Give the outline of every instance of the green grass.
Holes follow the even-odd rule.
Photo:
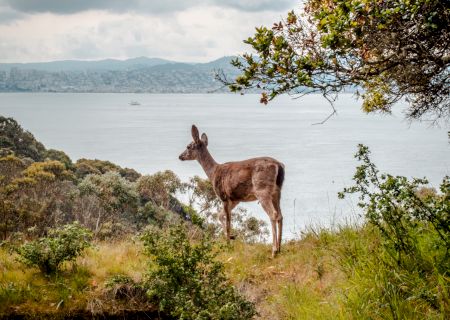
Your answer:
[[[328,295],[318,288],[311,286],[301,286],[290,284],[281,290],[281,294],[278,301],[274,300],[283,308],[279,312],[280,316],[286,319],[339,319],[339,305],[332,296],[332,292]]]
[[[381,238],[377,231],[367,226],[361,228],[345,226],[332,231],[324,229],[318,230],[311,230],[302,235],[302,239],[286,243],[283,247],[281,255],[274,260],[270,259],[270,247],[262,245],[247,245],[235,242],[233,249],[222,254],[221,259],[226,263],[228,275],[245,294],[257,302],[258,310],[262,319],[446,319],[449,315],[449,277],[431,268],[427,274],[417,272],[417,262],[413,256],[407,268],[386,264],[392,260],[381,243]],[[422,259],[432,267],[436,252],[430,249]]]
[[[417,259],[411,256],[410,267],[396,267],[386,264],[390,257],[382,245],[380,235],[372,228],[346,226],[332,231],[324,229],[310,230],[302,235],[300,239],[283,244],[281,254],[272,260],[270,246],[265,244],[245,244],[241,242],[234,242],[223,250],[219,256],[230,280],[248,299],[254,301],[261,319],[444,319],[450,316],[449,281],[448,273],[439,272],[433,262],[437,253],[431,248],[426,247],[420,260],[427,266],[427,272],[418,272],[415,264]],[[67,314],[76,310],[87,310],[93,313],[108,311],[119,311],[130,307],[125,304],[117,303],[108,297],[105,283],[113,276],[120,274],[128,276],[138,283],[143,277],[148,267],[147,259],[142,252],[141,244],[128,240],[115,243],[97,243],[95,247],[87,250],[83,256],[78,258],[75,265],[69,264],[64,265],[63,272],[53,277],[45,277],[37,269],[25,267],[15,260],[15,256],[0,248],[0,314],[15,312]],[[135,309],[149,307],[134,305]]]

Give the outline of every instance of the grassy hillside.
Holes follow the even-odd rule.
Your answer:
[[[226,273],[233,285],[250,300],[255,302],[259,319],[395,319],[394,313],[401,319],[444,319],[450,314],[448,291],[449,278],[432,275],[424,280],[421,275],[399,269],[388,270],[379,259],[383,252],[380,235],[372,228],[367,226],[362,228],[352,227],[342,227],[335,231],[321,230],[307,232],[298,240],[290,241],[284,245],[282,254],[274,259],[270,258],[270,246],[265,244],[247,244],[237,241],[221,251],[219,259],[225,266]],[[67,264],[60,275],[53,277],[44,276],[35,268],[26,268],[7,252],[6,248],[0,249],[0,315],[46,315],[52,317],[75,314],[94,315],[122,315],[144,310],[149,312],[156,308],[130,294],[117,294],[107,283],[117,275],[127,275],[137,282],[144,278],[151,262],[143,252],[142,242],[129,240],[115,242],[98,242],[73,264]],[[439,305],[435,306],[424,301],[420,294],[426,294],[427,290],[436,296]],[[410,291],[416,291],[418,295],[406,297]]]

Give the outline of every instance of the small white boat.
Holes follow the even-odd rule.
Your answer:
[[[137,101],[132,101],[128,104],[135,106],[142,105]]]

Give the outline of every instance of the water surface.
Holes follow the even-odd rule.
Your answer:
[[[430,127],[426,124],[405,122],[400,111],[391,116],[365,115],[360,110],[359,103],[350,95],[343,95],[337,103],[338,115],[322,125],[311,125],[324,119],[330,112],[330,105],[320,95],[311,95],[298,100],[282,97],[267,106],[259,104],[257,95],[205,94],[102,94],[2,93],[0,97],[0,115],[14,118],[48,148],[64,150],[73,160],[80,158],[93,158],[109,160],[122,166],[134,168],[142,173],[153,173],[160,170],[171,169],[184,180],[194,175],[206,176],[197,162],[180,162],[177,157],[191,140],[190,127],[194,123],[209,136],[209,150],[218,163],[260,156],[272,156],[286,165],[286,177],[282,198],[282,208],[285,219],[285,235],[290,237],[306,226],[313,224],[329,225],[356,216],[356,200],[337,200],[336,192],[349,185],[357,163],[353,157],[358,143],[364,143],[370,147],[374,161],[382,171],[405,176],[428,177],[434,187],[438,187],[442,177],[450,172],[450,146],[447,135],[448,128]],[[269,221],[262,209],[256,205],[248,205],[253,215]],[[131,100],[139,101],[142,105],[134,106],[128,105]]]

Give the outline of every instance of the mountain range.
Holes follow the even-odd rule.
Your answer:
[[[185,63],[156,58],[140,57],[126,60],[117,60],[111,59],[95,61],[85,61],[71,60],[35,63],[0,63],[0,92],[140,92],[163,93],[198,93],[216,91],[225,92],[229,90],[214,78],[217,70],[222,70],[228,77],[232,78],[238,75],[239,71],[230,65],[230,61],[235,57],[225,57],[206,63]]]
[[[94,71],[115,70],[125,70],[136,69],[144,67],[151,67],[153,66],[171,63],[176,63],[173,61],[157,58],[139,57],[125,60],[108,59],[93,61],[71,60],[54,61],[48,62],[26,63],[0,63],[0,70],[8,71],[12,68],[31,70],[36,70],[52,72],[69,71],[86,71],[90,70]]]

